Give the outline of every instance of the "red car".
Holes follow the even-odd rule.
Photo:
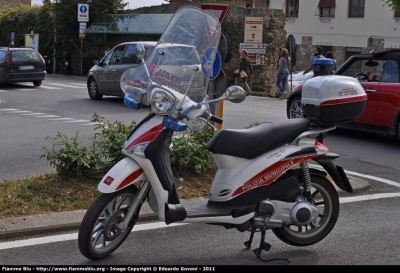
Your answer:
[[[399,80],[400,50],[393,50],[373,53],[369,54],[359,54],[351,57],[335,71],[334,75],[348,76],[357,78],[360,83],[363,87],[368,97],[366,107],[363,114],[352,122],[337,124],[337,127],[385,134],[394,136],[400,139],[400,82]],[[305,116],[301,99],[303,83],[295,87],[289,96],[287,102],[287,115],[289,119],[294,118],[304,118]]]

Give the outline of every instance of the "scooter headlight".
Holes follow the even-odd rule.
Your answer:
[[[168,113],[173,107],[175,105],[176,101],[175,97],[164,90],[157,88],[152,92],[151,99],[151,106],[154,113],[160,115]]]

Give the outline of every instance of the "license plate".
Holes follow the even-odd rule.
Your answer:
[[[65,65],[68,65],[70,63],[67,61],[65,61]]]
[[[32,65],[28,66],[19,66],[19,70],[33,70],[34,68],[34,66]]]

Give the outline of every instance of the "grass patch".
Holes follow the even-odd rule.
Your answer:
[[[99,182],[104,174],[89,178],[59,178],[56,173],[54,173],[18,180],[7,180],[0,183],[0,219],[5,218],[56,212],[77,210],[80,209],[87,209],[100,193],[97,188]],[[206,174],[197,174],[188,172],[180,173],[175,176],[175,182],[179,198],[183,199],[187,199],[207,196],[216,170],[212,166]]]

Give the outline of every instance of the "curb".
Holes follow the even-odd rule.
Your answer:
[[[86,211],[87,210],[76,210],[74,211],[70,211],[54,213],[34,215],[0,219],[0,239],[8,239],[20,236],[33,235],[38,235],[50,232],[69,231],[78,231]],[[158,216],[150,208],[147,203],[144,203],[140,212],[138,222],[136,223],[147,223],[153,221],[159,221]],[[359,178],[348,176],[350,182],[353,188],[353,193],[369,188],[370,184],[365,180]],[[335,187],[339,194],[345,192],[341,190],[335,185]],[[181,200],[182,204],[190,200]]]

